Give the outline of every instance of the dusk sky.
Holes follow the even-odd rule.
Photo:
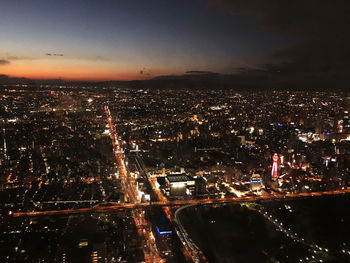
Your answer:
[[[0,73],[11,76],[35,78],[52,78],[98,80],[112,80],[145,79],[161,75],[182,74],[191,70],[211,71],[222,73],[234,73],[237,67],[261,69],[266,63],[277,63],[283,60],[276,54],[296,45],[303,36],[296,34],[290,26],[282,27],[266,27],[262,16],[256,13],[260,5],[256,0],[257,6],[252,7],[244,7],[243,1],[237,1],[239,7],[232,5],[230,1],[190,0],[179,1],[151,0],[143,1],[127,0],[2,0],[0,11],[0,31],[1,35],[0,50]],[[293,14],[292,19],[283,22],[299,24],[299,16]],[[279,14],[279,5],[272,15]]]

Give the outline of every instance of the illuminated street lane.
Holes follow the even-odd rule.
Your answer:
[[[46,215],[61,214],[84,213],[103,213],[123,210],[124,209],[140,209],[149,206],[176,206],[193,204],[194,205],[213,205],[236,202],[256,201],[265,200],[275,200],[286,199],[290,200],[292,199],[312,197],[348,194],[350,193],[350,189],[343,190],[339,190],[320,192],[300,193],[290,194],[278,194],[261,196],[237,197],[210,199],[184,200],[178,200],[162,201],[152,202],[152,204],[146,203],[117,203],[112,205],[106,206],[98,206],[90,208],[81,208],[61,210],[38,211],[24,212],[14,212],[13,216],[17,217],[22,216],[33,216]]]
[[[138,199],[137,189],[134,178],[131,177],[129,172],[127,171],[124,159],[124,154],[120,145],[119,137],[115,130],[112,120],[112,117],[108,106],[105,106],[105,111],[109,127],[110,133],[110,137],[112,142],[114,155],[118,163],[119,174],[121,179],[122,189],[126,196],[126,200],[130,201],[132,203],[137,203]],[[164,262],[164,259],[161,258],[156,246],[150,223],[146,220],[142,209],[135,209],[132,213],[135,224],[138,234],[142,241],[142,245],[144,253],[144,257],[146,262]]]

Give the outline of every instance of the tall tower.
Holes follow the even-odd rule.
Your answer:
[[[3,128],[3,137],[4,135],[3,142],[3,149],[5,161],[7,158],[7,151],[6,136],[6,130],[7,129]]]
[[[278,178],[278,165],[279,155],[278,157],[277,153],[275,153],[272,158],[273,159],[273,163],[271,173],[272,179],[274,179],[274,180]]]

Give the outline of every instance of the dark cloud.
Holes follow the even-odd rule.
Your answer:
[[[196,70],[192,70],[190,71],[186,71],[185,74],[191,74],[200,75],[204,74],[204,75],[208,74],[213,75],[217,75],[218,73],[207,71],[200,71]]]
[[[142,68],[139,72],[140,75],[149,76],[151,76],[150,70],[144,67],[145,68]]]
[[[49,56],[65,56],[63,54],[51,53],[47,53],[44,55]]]
[[[10,64],[10,61],[9,60],[1,59],[0,60],[0,66],[6,65]]]
[[[293,15],[295,8],[296,3],[292,1],[268,0],[263,1],[257,0],[248,0],[250,1],[242,0],[209,0],[209,5],[211,9],[222,10],[234,15],[238,14],[242,15],[246,15],[252,17],[258,25],[262,27],[266,30],[276,30],[285,29],[289,27],[290,23],[290,19]]]
[[[303,34],[306,36],[319,36],[325,34],[333,34],[341,32],[346,33],[349,20],[350,2],[347,0],[337,0],[333,1],[327,0],[310,0],[306,1],[302,0],[287,1],[275,0],[266,0],[262,1],[258,0],[209,0],[210,6],[218,10],[223,10],[233,14],[238,14],[250,16],[262,29],[269,31],[288,31],[294,33]]]
[[[305,71],[335,71],[346,69],[350,69],[350,36],[348,27],[350,24],[350,0],[296,0],[292,1],[272,0],[209,0],[209,4],[211,8],[227,12],[233,15],[241,15],[249,17],[262,29],[270,34],[283,32],[289,34],[294,37],[296,44],[284,49],[276,51],[275,56],[289,63],[289,69]]]

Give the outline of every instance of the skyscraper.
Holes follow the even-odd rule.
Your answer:
[[[278,178],[278,165],[279,155],[278,157],[277,153],[275,153],[272,158],[273,159],[273,163],[271,173],[272,179],[275,180]]]

